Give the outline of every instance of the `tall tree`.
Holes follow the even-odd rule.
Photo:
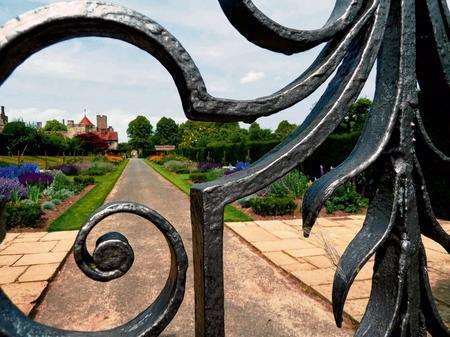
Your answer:
[[[46,124],[44,128],[44,131],[67,131],[67,126],[55,119],[54,119],[46,122]]]
[[[9,154],[17,154],[22,155],[26,152],[28,147],[33,144],[36,138],[37,132],[35,128],[31,126],[26,124],[22,121],[14,121],[7,124],[6,125],[2,133],[6,136],[6,147]]]
[[[153,127],[148,119],[144,116],[139,116],[129,123],[128,127],[127,132],[129,139],[129,144],[135,149],[140,151],[145,156],[152,151],[153,141],[152,143]]]
[[[162,117],[158,122],[156,126],[156,132],[155,130],[154,140],[155,144],[162,145],[178,145],[180,141],[179,131],[179,127],[174,120],[170,118]]]
[[[280,122],[275,132],[275,137],[280,140],[282,140],[286,138],[292,131],[296,129],[297,125],[295,124],[290,123],[286,120],[284,120]]]
[[[338,126],[335,131],[336,134],[341,134],[357,132],[361,132],[363,128],[364,124],[368,117],[368,115],[372,106],[372,100],[365,98],[359,98],[356,102],[351,105],[348,112],[346,116],[343,120]]]
[[[215,132],[216,128],[215,130],[213,123],[194,121],[189,120],[181,124],[179,129],[180,131],[180,147],[203,147],[207,145],[210,141],[210,139]]]
[[[249,134],[249,140],[252,141],[265,141],[273,139],[273,135],[271,130],[269,129],[262,129],[258,123],[256,122],[255,122],[250,125],[248,132]]]

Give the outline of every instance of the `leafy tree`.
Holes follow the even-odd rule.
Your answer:
[[[156,132],[155,130],[154,140],[155,144],[162,145],[178,145],[180,141],[179,131],[179,127],[174,120],[170,118],[162,117],[158,122],[156,126]]]
[[[108,148],[108,142],[99,137],[97,134],[90,132],[91,133],[86,133],[80,134],[75,137],[79,140],[81,150],[86,153],[101,153],[107,150]]]
[[[150,122],[145,116],[139,116],[129,123],[128,127],[127,132],[129,139],[129,143],[134,149],[141,150],[144,156],[149,153],[152,149],[153,141],[152,143],[153,127]]]
[[[128,154],[129,153],[133,150],[132,146],[128,143],[120,143],[118,144],[118,148],[117,150],[122,153]]]
[[[76,137],[72,138],[67,138],[66,141],[66,147],[68,154],[75,156],[76,155],[82,150],[81,145],[80,139]]]
[[[348,113],[344,119],[335,130],[335,134],[341,134],[357,132],[361,132],[363,128],[364,124],[368,117],[369,112],[373,104],[371,100],[366,98],[360,98],[350,106]]]
[[[250,125],[248,132],[249,134],[249,140],[252,141],[265,141],[273,139],[272,131],[269,129],[262,129],[258,123],[256,122],[255,122]]]
[[[54,119],[46,122],[46,124],[44,128],[44,131],[67,131],[67,126],[55,119]]]
[[[295,124],[290,123],[286,120],[284,120],[280,122],[276,130],[275,131],[275,136],[277,139],[282,140],[286,138],[292,131],[296,129],[297,125]]]
[[[33,127],[26,124],[22,121],[14,121],[7,124],[4,129],[3,132],[6,138],[6,147],[9,155],[17,152],[19,155],[23,155],[26,151],[30,144],[33,144],[37,135],[37,130]]]
[[[48,155],[59,155],[63,153],[67,150],[67,141],[65,137],[57,133],[51,133],[47,134],[44,134],[44,137],[42,137],[42,146],[43,150],[42,152]]]
[[[213,123],[194,121],[188,121],[181,124],[179,129],[180,133],[180,147],[188,148],[189,147],[202,147],[207,145],[215,132],[215,128]]]

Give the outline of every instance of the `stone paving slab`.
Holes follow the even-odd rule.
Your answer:
[[[268,260],[298,280],[305,289],[331,303],[332,282],[336,271],[336,266],[340,256],[357,233],[361,227],[364,219],[362,214],[342,217],[319,218],[310,238],[304,238],[301,232],[301,219],[226,223],[228,227],[255,248]],[[445,320],[450,323],[450,257],[440,245],[427,238],[423,237],[427,253],[429,275],[434,295]],[[373,259],[371,259],[358,274],[349,293],[346,305],[344,309],[346,314],[355,321],[360,321],[367,305],[371,287],[371,280],[373,272]],[[446,231],[450,232],[450,221],[440,221]]]
[[[22,233],[8,233],[4,241],[0,246],[0,287],[17,306],[24,313],[28,315],[33,309],[43,293],[46,289],[49,281],[53,278],[73,246],[78,231],[76,231],[50,233],[44,232]]]

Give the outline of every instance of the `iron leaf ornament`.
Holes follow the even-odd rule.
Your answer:
[[[55,3],[29,12],[6,23],[0,30],[0,86],[22,62],[33,54],[55,43],[76,37],[95,36],[116,38],[137,46],[156,58],[174,78],[187,118],[195,120],[230,122],[235,121],[251,122],[262,116],[269,116],[294,105],[310,95],[330,78],[329,85],[303,123],[283,142],[247,169],[208,183],[194,185],[191,192],[195,292],[196,337],[220,337],[225,335],[223,275],[223,211],[227,204],[258,191],[285,175],[309,156],[334,130],[345,116],[350,106],[358,97],[375,63],[377,68],[376,90],[373,107],[356,146],[344,162],[314,183],[305,196],[302,208],[304,233],[308,237],[324,202],[339,186],[370,167],[374,173],[371,179],[372,195],[364,224],[341,258],[333,287],[333,308],[337,325],[341,325],[346,296],[358,272],[371,257],[376,256],[370,301],[355,336],[425,336],[427,331],[434,336],[450,336],[448,328],[440,317],[431,291],[421,233],[450,251],[450,237],[436,220],[426,186],[422,160],[417,150],[419,143],[440,160],[449,163],[449,154],[441,149],[425,116],[434,113],[420,104],[418,91],[425,102],[432,105],[434,100],[439,100],[438,110],[448,113],[450,92],[450,14],[445,0],[337,0],[329,19],[323,27],[315,30],[295,30],[280,25],[266,16],[249,0],[218,0],[224,13],[232,25],[249,41],[265,49],[289,55],[299,53],[323,44],[322,50],[310,67],[291,83],[270,95],[250,100],[237,100],[213,97],[208,92],[199,70],[186,50],[166,29],[147,17],[118,5],[83,0]],[[124,203],[100,209],[81,230],[75,249],[77,263],[86,275],[99,281],[107,281],[123,275],[133,264],[133,252],[126,239],[116,232],[99,239],[97,252],[91,256],[85,248],[86,236],[102,217],[120,211],[142,214],[154,214],[146,206]],[[67,332],[38,325],[22,315],[1,291],[0,336],[80,336],[86,333]],[[153,329],[148,321],[136,318],[139,330],[132,330],[132,321],[124,328],[97,333],[102,336],[157,336],[177,312],[175,307],[168,316],[159,316],[165,321]],[[116,249],[121,260],[108,260],[107,249]],[[173,265],[182,275],[188,263],[182,258],[182,263]],[[175,235],[170,226],[162,220],[169,232]],[[179,294],[171,299],[181,300]]]

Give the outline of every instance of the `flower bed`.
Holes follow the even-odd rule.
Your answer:
[[[301,218],[301,205],[304,194],[311,185],[310,179],[296,168],[285,176],[261,191],[255,194],[237,201],[234,206],[249,216],[254,219]],[[195,163],[186,158],[179,155],[172,154],[168,156],[160,155],[148,158],[157,165],[161,165],[167,170],[190,183],[203,183],[215,180],[225,175],[229,175],[248,168],[251,165],[247,162],[238,161],[235,165],[223,167],[221,164],[208,162]],[[367,205],[367,199],[363,198],[356,190],[355,185],[351,183],[347,183],[346,185],[338,189],[327,201],[321,214],[322,216],[351,213],[360,213]]]
[[[46,224],[45,219],[52,218],[51,213],[55,211],[61,212],[60,204],[67,204],[65,200],[75,200],[77,195],[81,193],[87,186],[95,184],[95,176],[101,176],[115,170],[115,165],[109,162],[98,160],[92,163],[88,162],[72,164],[66,164],[55,166],[50,170],[40,171],[36,164],[11,165],[0,167],[0,202],[5,203],[5,212],[6,226],[7,230],[22,228],[39,228]]]

